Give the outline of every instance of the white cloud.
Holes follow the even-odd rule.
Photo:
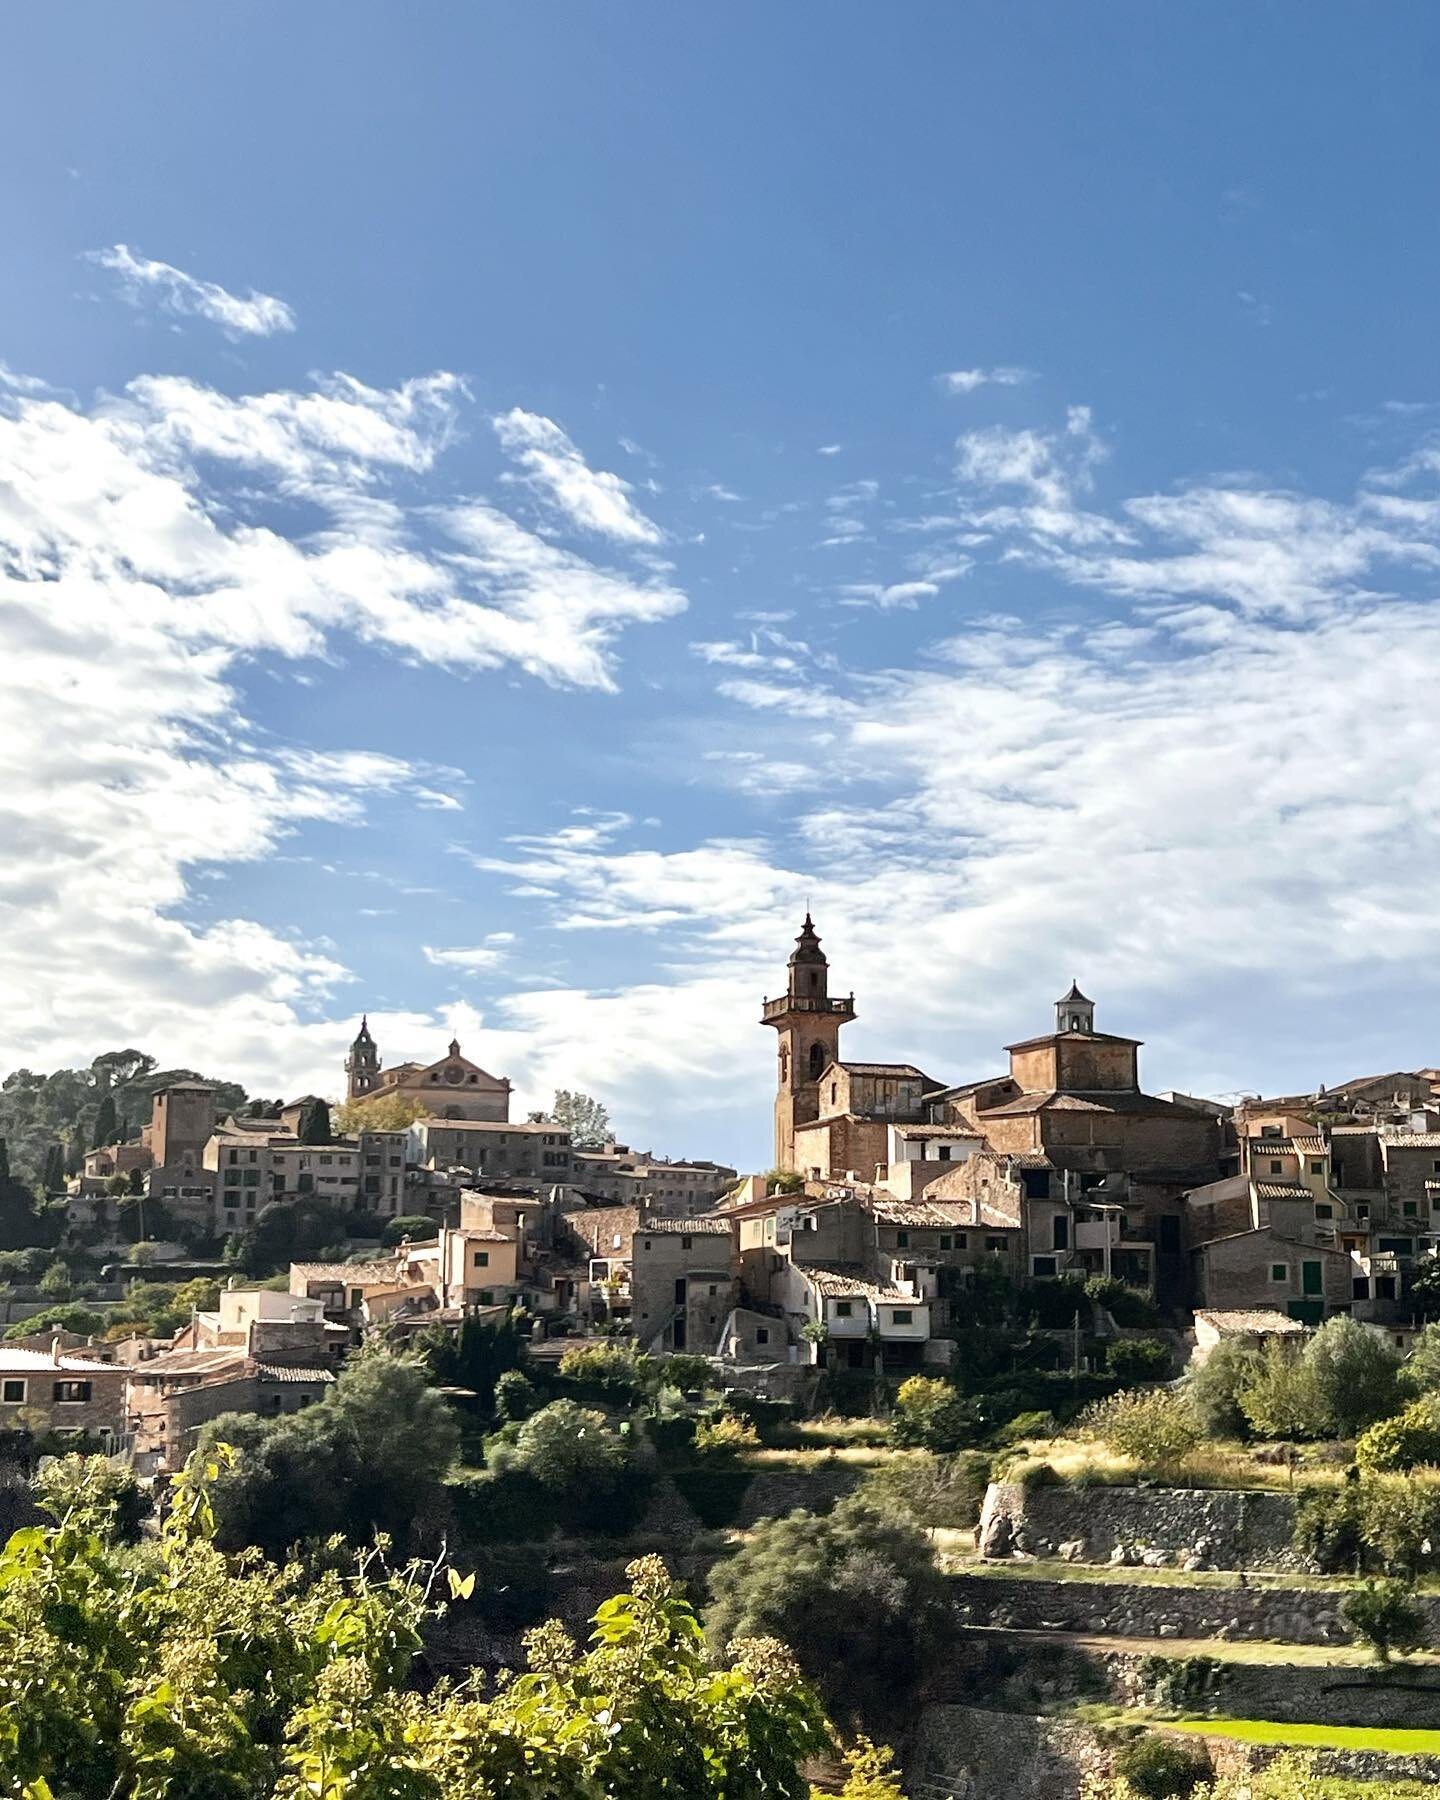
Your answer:
[[[1035,379],[1033,372],[1019,367],[1002,366],[987,369],[983,368],[957,369],[938,375],[936,380],[942,391],[951,395],[967,394],[987,385],[1010,387],[1021,385]]]
[[[840,442],[819,446],[816,453],[822,456],[831,457],[840,454],[844,447]]]
[[[267,336],[295,330],[297,321],[293,310],[281,299],[252,289],[244,296],[236,295],[216,283],[200,280],[169,264],[140,256],[122,242],[106,249],[88,252],[86,259],[120,276],[127,296],[137,304],[144,298],[152,298],[165,310],[176,315],[201,317],[215,324],[231,336]]]
[[[471,947],[437,948],[427,945],[422,947],[425,960],[434,966],[474,973],[494,969],[505,960],[505,949],[499,945],[489,943]]]
[[[524,468],[533,487],[546,497],[573,527],[627,544],[654,545],[663,541],[663,531],[631,503],[629,484],[611,472],[592,470],[566,433],[550,419],[516,408],[492,421],[503,448]]]

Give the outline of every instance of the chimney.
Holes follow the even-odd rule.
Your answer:
[[[60,1341],[60,1332],[57,1330],[52,1333],[50,1347],[51,1359],[54,1366],[58,1368],[61,1362]]]

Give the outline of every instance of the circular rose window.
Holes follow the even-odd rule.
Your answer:
[[[459,1084],[463,1078],[463,1072],[459,1067],[452,1065],[446,1068],[444,1072],[444,1080],[451,1085]]]

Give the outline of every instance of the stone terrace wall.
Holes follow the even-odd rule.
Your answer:
[[[977,1537],[982,1553],[992,1557],[1020,1553],[1093,1563],[1120,1561],[1205,1568],[1295,1571],[1305,1566],[1291,1547],[1296,1508],[1290,1496],[1266,1492],[1125,1487],[1064,1488],[992,1483],[987,1492]]]
[[[1073,1580],[1006,1580],[1000,1577],[956,1575],[950,1579],[961,1623],[1033,1630],[1058,1630],[1097,1635],[1198,1639],[1267,1640],[1305,1644],[1345,1642],[1351,1637],[1338,1614],[1342,1592],[1316,1589],[1249,1589]],[[1422,1599],[1432,1636],[1440,1631],[1440,1597]]]
[[[918,1795],[943,1795],[956,1800],[1078,1800],[1085,1772],[1103,1772],[1108,1760],[1090,1730],[1055,1720],[957,1705],[927,1706],[903,1758],[909,1792]]]

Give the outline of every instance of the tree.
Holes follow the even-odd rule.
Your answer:
[[[1193,1364],[1184,1382],[1184,1392],[1206,1436],[1214,1438],[1243,1438],[1250,1429],[1240,1396],[1256,1374],[1259,1359],[1258,1350],[1241,1340],[1229,1339],[1216,1344],[1201,1361]]]
[[[308,1145],[325,1145],[334,1141],[328,1104],[322,1099],[311,1098],[303,1104],[298,1121],[296,1135],[299,1142]]]
[[[1426,1325],[1417,1337],[1410,1353],[1402,1365],[1399,1374],[1401,1386],[1412,1395],[1417,1396],[1428,1393],[1440,1393],[1440,1324],[1432,1322]]]
[[[1181,1744],[1170,1737],[1146,1733],[1133,1739],[1119,1750],[1114,1761],[1115,1771],[1128,1785],[1130,1792],[1140,1800],[1186,1800],[1213,1772],[1204,1748]]]
[[[1396,1410],[1399,1400],[1398,1375],[1400,1356],[1386,1340],[1345,1314],[1328,1318],[1305,1347],[1304,1358],[1329,1429],[1340,1437],[1352,1437]]]
[[[1440,1465],[1440,1396],[1426,1394],[1393,1417],[1379,1421],[1361,1435],[1355,1446],[1356,1463],[1369,1472],[1401,1471],[1423,1465]]]
[[[1424,1615],[1416,1601],[1413,1584],[1396,1578],[1368,1582],[1345,1596],[1341,1604],[1341,1617],[1371,1649],[1379,1662],[1386,1663],[1394,1653],[1405,1654],[1426,1647],[1427,1635]]]
[[[38,1285],[41,1293],[50,1301],[67,1301],[73,1296],[73,1278],[69,1267],[64,1261],[57,1258],[48,1265],[41,1277]]]
[[[611,1136],[611,1127],[607,1109],[593,1097],[578,1091],[556,1089],[549,1118],[556,1124],[569,1131],[572,1145],[579,1148],[595,1148],[606,1142]]]
[[[224,1442],[235,1447],[235,1458],[217,1477],[212,1494],[219,1540],[230,1548],[249,1543],[277,1555],[299,1540],[341,1533],[363,1542],[379,1529],[403,1541],[438,1508],[442,1480],[453,1462],[459,1431],[446,1401],[428,1385],[417,1361],[374,1348],[353,1357],[323,1401],[293,1414],[261,1419],[252,1415],[223,1415],[204,1426],[198,1443],[206,1450]]]
[[[803,1192],[804,1184],[804,1176],[797,1171],[776,1166],[766,1171],[764,1178],[767,1194],[779,1193],[784,1194]]]
[[[118,1122],[114,1095],[107,1091],[101,1098],[95,1114],[91,1137],[93,1147],[98,1149],[110,1145],[115,1141],[118,1131]]]
[[[1272,1337],[1263,1344],[1250,1378],[1239,1393],[1240,1404],[1251,1430],[1262,1436],[1295,1439],[1324,1437],[1330,1421],[1313,1369],[1300,1350],[1281,1338]]]
[[[501,1460],[533,1477],[541,1486],[568,1497],[590,1490],[616,1487],[630,1460],[630,1447],[598,1410],[584,1408],[569,1399],[551,1402],[524,1422],[509,1457]]]
[[[42,1166],[40,1189],[43,1196],[62,1192],[65,1185],[65,1153],[63,1147],[57,1142],[52,1142],[46,1149]]]
[[[1163,1340],[1152,1338],[1112,1340],[1107,1347],[1106,1362],[1109,1372],[1122,1381],[1133,1384],[1158,1382],[1165,1379],[1169,1372],[1172,1358],[1169,1346]]]
[[[394,1247],[407,1239],[415,1243],[430,1241],[438,1235],[439,1228],[438,1223],[427,1215],[399,1215],[387,1221],[381,1236],[382,1247]]]
[[[379,1094],[345,1102],[332,1109],[332,1125],[347,1136],[367,1130],[384,1131],[397,1131],[406,1129],[417,1120],[430,1116],[423,1103],[400,1094]]]
[[[423,1336],[419,1348],[437,1385],[467,1389],[475,1395],[475,1406],[482,1418],[488,1418],[494,1408],[498,1385],[508,1374],[517,1372],[526,1355],[521,1333],[512,1316],[496,1322],[473,1317],[465,1318],[457,1332],[442,1326],[434,1327]]]
[[[6,1643],[5,1681],[0,1687],[0,1760],[8,1791],[29,1796],[125,1795],[157,1800],[480,1800],[500,1792],[516,1800],[806,1800],[802,1763],[834,1748],[822,1711],[787,1650],[772,1641],[738,1645],[728,1668],[709,1660],[695,1616],[654,1556],[629,1565],[630,1590],[604,1603],[583,1654],[554,1621],[528,1634],[526,1674],[489,1690],[478,1677],[421,1690],[409,1679],[428,1622],[472,1593],[475,1581],[434,1562],[393,1567],[372,1547],[310,1579],[300,1567],[229,1562],[210,1540],[213,1490],[228,1458],[221,1449],[190,1459],[159,1539],[120,1554],[77,1524],[16,1532],[0,1556],[0,1632]]]
[[[712,1645],[756,1633],[779,1636],[792,1645],[834,1714],[874,1724],[915,1690],[921,1672],[942,1640],[948,1605],[928,1539],[916,1525],[855,1495],[821,1518],[802,1511],[762,1522],[734,1556],[715,1566],[710,1579],[712,1602],[705,1619]]]
[[[893,1768],[894,1754],[888,1747],[878,1746],[862,1735],[843,1757],[847,1777],[839,1795],[839,1800],[905,1800],[899,1771]],[[824,1789],[811,1788],[811,1800],[830,1800]]]
[[[951,1383],[940,1379],[916,1375],[903,1382],[897,1392],[895,1413],[891,1428],[892,1439],[898,1446],[923,1449],[940,1454],[952,1454],[975,1438],[979,1418],[973,1404],[963,1399]]]
[[[1101,1441],[1115,1454],[1133,1459],[1143,1468],[1164,1472],[1174,1469],[1201,1440],[1201,1426],[1183,1396],[1165,1388],[1131,1388],[1095,1403],[1081,1416],[1080,1434]]]

